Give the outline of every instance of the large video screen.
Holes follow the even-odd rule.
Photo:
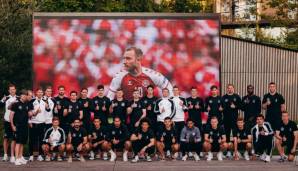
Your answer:
[[[190,92],[190,88],[194,86],[198,89],[199,96],[204,97],[208,95],[210,86],[215,85],[219,85],[219,70],[220,58],[219,35],[219,18],[215,15],[209,16],[193,15],[169,16],[154,14],[142,18],[142,14],[138,15],[124,15],[102,16],[96,12],[94,15],[86,16],[82,16],[74,14],[73,16],[53,15],[35,15],[33,22],[33,48],[34,88],[48,86],[52,86],[56,94],[58,85],[65,85],[67,93],[73,90],[80,91],[81,88],[88,88],[90,97],[95,96],[97,85],[101,84],[105,86],[106,94],[110,91],[117,91],[112,88],[120,88],[124,84],[113,80],[120,72],[120,75],[126,72],[124,54],[126,49],[132,47],[136,47],[142,50],[141,66],[150,70],[142,70],[149,78],[140,84],[144,88],[151,84],[159,84],[156,93],[158,94],[163,85],[155,80],[149,80],[156,75],[161,76],[161,82],[175,85],[179,87],[183,96],[188,96]],[[128,81],[128,85],[135,83]],[[149,76],[151,71],[154,76]],[[122,80],[122,76],[118,76]]]

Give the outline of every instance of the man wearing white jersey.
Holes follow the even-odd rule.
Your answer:
[[[142,50],[136,47],[129,47],[124,53],[123,61],[124,69],[117,73],[114,77],[110,85],[107,97],[113,100],[116,92],[120,87],[124,92],[124,98],[127,100],[131,100],[133,99],[132,95],[134,90],[139,90],[142,98],[146,94],[148,85],[152,85],[158,87],[162,89],[165,88],[169,89],[170,93],[172,92],[172,86],[170,82],[160,73],[148,68],[142,67],[141,62],[143,55]]]
[[[154,111],[157,115],[157,122],[158,128],[162,128],[163,127],[164,119],[168,117],[172,118],[174,115],[176,108],[175,110],[175,106],[173,100],[169,98],[169,90],[166,88],[165,87],[162,91],[162,98],[158,99],[155,105],[154,110]]]
[[[9,96],[4,96],[0,102],[0,105],[5,107],[4,122],[4,134],[3,143],[4,155],[2,159],[3,161],[7,161],[8,159],[8,154],[9,140],[11,140],[11,147],[10,145],[11,151],[11,155],[10,162],[14,163],[15,159],[14,152],[15,146],[15,142],[12,129],[10,125],[10,121],[9,118],[11,111],[11,105],[16,102],[18,101],[18,97],[16,95],[16,89],[15,85],[11,84],[8,87]]]
[[[39,87],[36,91],[36,98],[31,100],[31,102],[30,102],[33,106],[33,116],[29,118],[29,152],[30,158],[29,156],[29,161],[33,161],[34,160],[34,156],[33,155],[34,149],[38,148],[39,155],[37,159],[39,161],[43,161],[42,152],[42,147],[44,132],[45,120],[46,110],[47,112],[50,110],[47,105],[45,101],[44,102],[42,98],[43,96],[43,90]]]
[[[173,100],[175,107],[176,111],[175,112],[172,120],[173,120],[175,128],[177,132],[177,135],[180,136],[182,130],[185,124],[185,112],[188,110],[187,103],[186,99],[180,96],[179,88],[176,86],[173,87],[173,92],[174,96],[170,98]]]
[[[44,95],[43,100],[45,103],[45,129],[43,130],[46,130],[52,127],[53,113],[55,102],[54,104],[54,99],[52,97],[52,86],[51,88],[50,86],[46,88],[45,93],[45,97]]]

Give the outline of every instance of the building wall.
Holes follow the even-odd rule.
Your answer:
[[[255,93],[261,97],[268,92],[268,82],[277,82],[277,91],[284,96],[286,103],[286,108],[289,112],[292,119],[298,120],[298,52],[269,46],[224,36],[221,39],[221,85],[222,93],[225,93],[226,85],[230,83],[235,85],[236,92],[243,97],[246,93],[246,86],[250,84],[255,85]]]

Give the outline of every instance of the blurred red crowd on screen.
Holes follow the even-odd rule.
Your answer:
[[[160,72],[170,80],[173,85],[177,85],[180,89],[183,95],[187,96],[189,92],[190,87],[196,86],[201,97],[208,96],[210,85],[219,85],[219,64],[220,60],[219,41],[219,34],[218,21],[212,20],[179,20],[157,19],[151,20],[147,19],[110,19],[106,20],[98,19],[34,19],[34,37],[33,44],[34,56],[33,60],[34,74],[34,87],[52,85],[56,94],[58,85],[65,85],[67,92],[74,90],[78,91],[83,87],[88,88],[90,96],[94,96],[97,84],[102,84],[108,87],[113,77],[122,67],[122,56],[126,48],[133,46],[139,47],[143,50],[144,54],[142,65],[153,69]]]

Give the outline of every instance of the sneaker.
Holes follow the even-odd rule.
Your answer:
[[[27,160],[22,156],[21,159],[22,161],[27,163],[29,161]]]
[[[43,161],[44,160],[42,156],[40,154],[37,159],[39,161]]]
[[[193,153],[191,152],[189,152],[188,155],[189,157],[193,157]]]
[[[179,155],[178,152],[175,152],[173,156],[173,159],[177,159]]]
[[[251,160],[250,159],[249,155],[247,151],[245,151],[244,154],[244,159],[247,161]]]
[[[126,152],[123,152],[123,161],[126,162],[128,161],[128,152],[124,151]]]
[[[213,155],[212,152],[208,152],[207,157],[207,161],[211,161],[213,159]]]
[[[131,162],[133,163],[137,163],[139,160],[139,156],[137,154]]]
[[[182,158],[182,161],[186,161],[188,156],[186,155],[185,154]]]
[[[10,163],[15,163],[16,159],[14,156],[11,156],[10,159]]]
[[[101,155],[100,157],[100,154],[96,154],[98,155],[95,155],[95,159],[100,159]]]
[[[62,157],[60,156],[58,156],[57,159],[58,163],[59,162],[63,161]]]
[[[266,155],[264,152],[260,157],[260,160],[265,161]]]
[[[170,151],[168,150],[167,149],[166,156],[167,157],[169,158],[171,155]]]
[[[196,153],[194,153],[194,156],[193,154],[195,161],[199,161],[200,159],[199,155]]]
[[[92,150],[90,153],[90,157],[89,158],[90,160],[94,160],[95,159],[94,154],[94,152]]]
[[[231,159],[232,157],[232,155],[230,151],[228,151],[226,155],[226,158]]]
[[[264,161],[266,162],[270,162],[271,160],[270,156],[268,155],[267,154]]]
[[[80,162],[85,162],[85,158],[82,156],[80,156]]]
[[[34,160],[34,156],[33,155],[29,157],[29,162],[33,162]]]
[[[200,152],[199,156],[202,157],[204,157],[204,153],[202,152]]]
[[[27,164],[27,161],[23,160],[21,159],[23,158],[20,158],[18,159],[20,163],[24,165]]]
[[[152,160],[150,156],[148,156],[150,155],[146,156],[146,161],[148,162],[152,162]]]
[[[3,156],[2,161],[5,161],[3,162],[8,161],[8,155],[7,154],[3,154],[5,155]]]
[[[103,160],[108,160],[108,155],[105,151],[103,154]]]
[[[110,152],[111,156],[110,161],[113,162],[115,161],[117,156],[116,155],[113,151]]]
[[[50,162],[48,161],[52,161],[51,160],[50,156],[46,156],[45,159],[45,161]]]
[[[72,158],[71,155],[68,159],[68,163],[72,163]]]
[[[16,159],[14,163],[17,167],[18,166],[22,165],[21,160],[20,159]]]
[[[222,152],[218,152],[217,155],[217,157],[218,161],[222,161],[223,160],[223,156]]]

